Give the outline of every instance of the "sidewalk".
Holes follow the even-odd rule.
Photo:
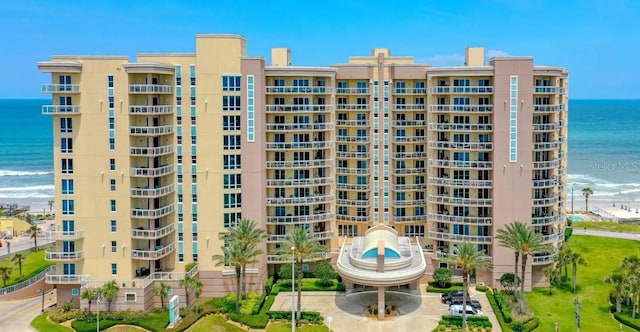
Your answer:
[[[32,238],[28,237],[20,236],[21,237],[16,237],[10,240],[2,239],[2,246],[0,249],[0,259],[6,258],[13,254],[30,250],[34,247],[34,242]],[[45,237],[38,237],[38,247],[41,248],[45,247],[56,241],[46,239]],[[7,244],[8,241],[12,243],[9,247]]]
[[[573,231],[573,235],[585,235],[605,237],[614,238],[627,239],[636,240],[640,240],[640,234],[630,233],[617,232],[597,230],[589,229],[585,230],[584,228],[578,227],[580,223],[574,223]]]

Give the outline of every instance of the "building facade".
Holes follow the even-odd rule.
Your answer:
[[[43,106],[42,113],[53,116],[55,180],[56,230],[48,233],[58,244],[46,253],[46,259],[57,263],[57,272],[47,276],[47,283],[57,284],[59,301],[74,300],[78,306],[80,289],[96,287],[111,279],[122,287],[116,303],[122,308],[146,309],[154,305],[149,286],[162,279],[174,285],[187,274],[197,274],[205,286],[204,297],[233,291],[233,269],[216,265],[211,256],[222,252],[218,234],[241,218],[253,219],[270,234],[258,263],[248,269],[250,287],[256,289],[286,261],[273,252],[292,227],[302,227],[331,250],[311,260],[335,259],[345,237],[362,236],[368,228],[380,222],[393,228],[400,234],[420,241],[427,263],[426,279],[459,242],[473,242],[493,260],[494,270],[476,274],[476,281],[492,284],[504,273],[513,271],[513,251],[500,246],[494,237],[498,229],[515,220],[530,222],[552,248],[550,252],[534,256],[525,282],[527,286],[544,282],[542,267],[550,264],[564,238],[568,101],[568,72],[560,67],[535,66],[531,57],[494,57],[486,64],[483,48],[467,48],[464,66],[440,67],[414,63],[412,56],[392,56],[388,49],[374,49],[370,56],[350,57],[348,63],[321,67],[292,67],[289,49],[273,48],[269,66],[264,58],[246,56],[246,40],[235,35],[196,35],[195,53],[138,54],[135,63],[118,56],[56,56],[37,65],[42,72],[51,73],[51,83],[43,84],[43,92],[52,95],[52,105]],[[186,264],[197,261],[197,269],[185,271]]]

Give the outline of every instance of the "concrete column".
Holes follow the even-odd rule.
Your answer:
[[[378,320],[384,320],[385,318],[385,287],[383,286],[379,286],[378,289]]]

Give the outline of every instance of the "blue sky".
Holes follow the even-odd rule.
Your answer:
[[[249,54],[269,58],[271,47],[289,47],[292,51],[293,64],[321,66],[346,62],[349,55],[368,55],[373,47],[388,47],[396,55],[413,55],[416,61],[440,65],[462,64],[465,46],[484,46],[490,54],[534,55],[536,64],[564,66],[570,69],[570,98],[640,98],[635,77],[640,76],[640,1],[563,1],[553,0],[419,1],[348,1],[306,1],[302,0],[256,1],[129,1],[1,0],[0,5],[0,34],[3,45],[0,60],[3,64],[3,78],[0,82],[0,98],[48,98],[39,93],[40,84],[49,81],[47,75],[38,73],[36,62],[49,59],[52,54],[101,54],[134,56],[137,52],[193,52],[196,33],[228,33],[245,35]]]

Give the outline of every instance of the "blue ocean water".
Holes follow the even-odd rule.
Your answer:
[[[569,151],[568,182],[575,187],[576,203],[582,203],[580,190],[587,185],[595,191],[591,199],[602,204],[640,202],[640,140],[635,137],[640,132],[636,124],[640,110],[640,100],[571,100],[569,107]],[[16,202],[28,204],[44,205],[53,195],[52,126],[52,117],[41,115],[40,105],[51,103],[49,100],[0,100],[0,112],[4,126],[0,133],[0,202]]]

